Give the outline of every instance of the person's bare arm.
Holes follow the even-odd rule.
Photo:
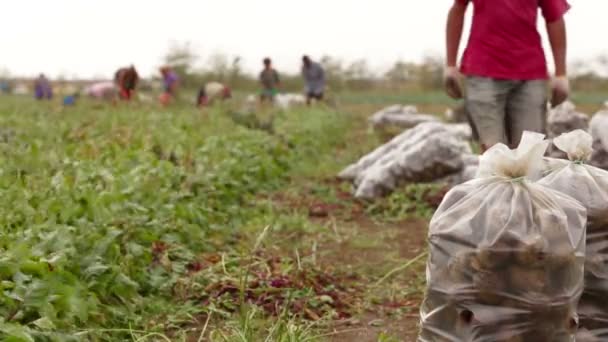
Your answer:
[[[569,96],[570,88],[567,76],[567,37],[565,20],[561,17],[559,20],[547,22],[547,31],[554,58],[555,66],[555,76],[552,80],[552,90],[551,103],[552,107],[558,106],[566,100]]]
[[[454,99],[461,99],[463,96],[463,92],[460,83],[460,76],[457,67],[458,52],[464,24],[464,17],[467,9],[468,1],[463,3],[461,0],[455,0],[449,12],[446,27],[446,67],[444,71],[444,86],[447,94]]]
[[[562,18],[554,22],[547,23],[547,31],[555,63],[555,77],[567,76],[567,37],[565,20]]]
[[[467,4],[463,4],[457,1],[455,1],[448,14],[446,29],[446,62],[448,67],[455,67],[457,63],[459,48],[463,30],[465,13],[467,8]]]

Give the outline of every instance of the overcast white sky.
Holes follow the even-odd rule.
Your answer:
[[[427,54],[442,54],[445,16],[452,0],[194,0],[18,0],[3,2],[0,41],[0,67],[8,68],[13,74],[29,76],[42,72],[55,76],[61,74],[70,77],[110,76],[117,67],[134,62],[142,74],[149,75],[155,71],[171,41],[190,41],[204,60],[214,53],[243,56],[246,70],[253,71],[259,69],[260,59],[267,55],[273,57],[278,70],[293,71],[298,69],[300,57],[304,52],[316,58],[326,53],[349,61],[364,57],[376,71],[381,71],[398,59],[416,60]],[[608,30],[608,0],[569,0],[573,7],[568,16],[571,58],[590,58],[608,51],[608,41],[602,38]]]

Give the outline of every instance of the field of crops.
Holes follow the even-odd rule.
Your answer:
[[[279,112],[269,108],[246,120],[231,108],[220,107],[202,112],[187,106],[165,109],[137,104],[113,106],[83,102],[72,109],[36,103],[24,98],[3,98],[0,102],[0,290],[0,340],[10,342],[61,341],[412,341],[416,333],[417,313],[424,282],[426,225],[444,190],[438,185],[411,185],[382,200],[370,203],[357,202],[350,194],[350,185],[335,180],[336,172],[378,143],[376,136],[368,131],[364,117],[384,104],[347,103],[337,110],[320,106]]]
[[[4,341],[192,341],[322,340],[337,330],[352,330],[354,317],[368,304],[368,279],[340,264],[341,249],[351,249],[344,241],[375,244],[366,240],[348,239],[354,233],[341,223],[356,220],[367,210],[379,219],[403,215],[391,203],[365,206],[350,199],[347,185],[333,182],[333,174],[373,142],[359,139],[355,147],[352,142],[363,123],[342,112],[321,108],[266,113],[253,121],[272,122],[272,129],[261,130],[235,119],[230,109],[217,108],[202,114],[189,107],[165,109],[155,107],[98,105],[83,103],[73,108],[55,107],[21,98],[4,99],[0,107],[1,190],[0,205],[2,228],[0,267],[0,335]],[[355,254],[364,253],[366,245],[348,252]]]

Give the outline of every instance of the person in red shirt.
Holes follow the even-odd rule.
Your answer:
[[[504,143],[513,147],[519,144],[523,130],[543,132],[546,120],[549,74],[540,36],[537,27],[539,7],[544,18],[555,63],[555,74],[551,81],[551,105],[557,106],[568,98],[569,92],[566,63],[566,27],[564,16],[570,7],[566,0],[455,0],[448,14],[446,34],[447,63],[444,75],[444,81],[448,95],[456,99],[465,98],[465,105],[474,129],[478,135],[484,150],[498,143]],[[474,8],[470,37],[461,61],[460,69],[457,68],[457,57],[464,24],[464,16],[470,2]],[[460,73],[466,75],[464,96],[460,83]]]
[[[130,101],[134,95],[136,89],[139,81],[139,76],[137,70],[132,64],[131,66],[119,69],[115,74],[115,83],[119,90],[119,97],[121,100]]]

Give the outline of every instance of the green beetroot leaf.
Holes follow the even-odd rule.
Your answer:
[[[345,118],[322,109],[293,112],[293,116],[277,119],[275,133],[238,126],[225,114],[217,110],[204,118],[189,109],[176,108],[170,112],[150,108],[110,107],[84,104],[72,111],[59,111],[20,99],[8,99],[0,104],[0,127],[10,128],[13,133],[0,144],[0,341],[114,341],[131,339],[128,329],[163,332],[168,314],[178,308],[201,307],[200,303],[189,303],[188,291],[203,291],[203,285],[214,279],[195,280],[190,274],[202,268],[199,257],[206,253],[232,253],[238,246],[242,234],[240,228],[260,213],[258,195],[281,188],[300,163],[317,158],[320,151],[335,143]],[[191,279],[191,287],[184,290],[184,279]],[[183,316],[193,317],[201,312],[193,310]]]

